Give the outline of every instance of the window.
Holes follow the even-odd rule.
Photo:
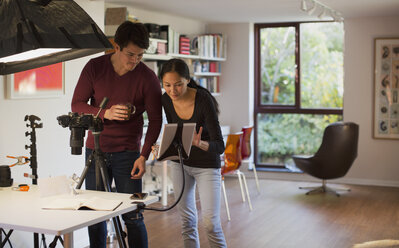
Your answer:
[[[319,22],[313,23],[255,24],[255,137],[255,160],[258,168],[293,168],[293,162],[291,158],[292,154],[313,154],[320,145],[324,129],[330,123],[342,120],[343,106],[343,24],[334,22]]]

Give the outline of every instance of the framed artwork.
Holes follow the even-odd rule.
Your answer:
[[[399,38],[375,38],[375,67],[374,90],[374,138],[393,139],[399,139],[399,61]]]
[[[42,67],[20,72],[4,76],[7,84],[7,97],[10,99],[43,98],[59,97],[64,95],[64,63],[60,63],[54,64]]]

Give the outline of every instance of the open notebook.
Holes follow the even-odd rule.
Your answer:
[[[113,211],[122,204],[122,200],[113,200],[96,197],[92,197],[88,199],[66,198],[60,198],[50,201],[46,203],[42,204],[42,209],[48,209],[69,210],[86,210],[109,211]]]

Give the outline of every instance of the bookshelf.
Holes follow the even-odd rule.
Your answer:
[[[220,33],[206,33],[195,35],[191,35],[183,34],[174,29],[171,25],[160,25],[153,23],[144,23],[149,30],[150,34],[150,45],[143,57],[142,61],[153,70],[157,74],[162,63],[173,58],[179,58],[185,60],[189,66],[192,76],[197,83],[206,88],[214,95],[219,95],[221,70],[221,63],[226,61],[226,37]],[[107,8],[105,15],[105,31],[110,40],[112,40],[117,27],[124,21],[128,19],[132,21],[138,21],[129,14],[126,7],[118,7],[116,8]]]
[[[175,53],[171,53],[161,54],[150,54],[148,53],[144,54],[143,61],[152,69],[158,74],[158,70],[160,66],[163,62],[173,58],[179,58],[185,60],[189,66],[192,76],[197,83],[202,86],[206,88],[215,96],[220,96],[220,86],[221,66],[220,62],[226,61],[226,58],[206,56],[193,54],[185,54]],[[168,49],[175,49],[168,44]],[[203,52],[199,51],[200,54],[204,54]]]

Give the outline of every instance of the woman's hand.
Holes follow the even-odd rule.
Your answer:
[[[159,145],[155,144],[151,147],[152,149],[152,151],[151,152],[153,156],[152,160],[154,160],[158,157],[159,149]]]
[[[195,132],[193,137],[192,144],[194,146],[200,147],[199,146],[201,139],[201,138],[203,127],[200,127],[199,132],[197,133]]]
[[[196,146],[205,151],[208,151],[209,147],[209,143],[206,141],[202,141],[201,138],[203,128],[201,126],[198,133],[194,133],[194,135],[192,143],[193,146]]]

